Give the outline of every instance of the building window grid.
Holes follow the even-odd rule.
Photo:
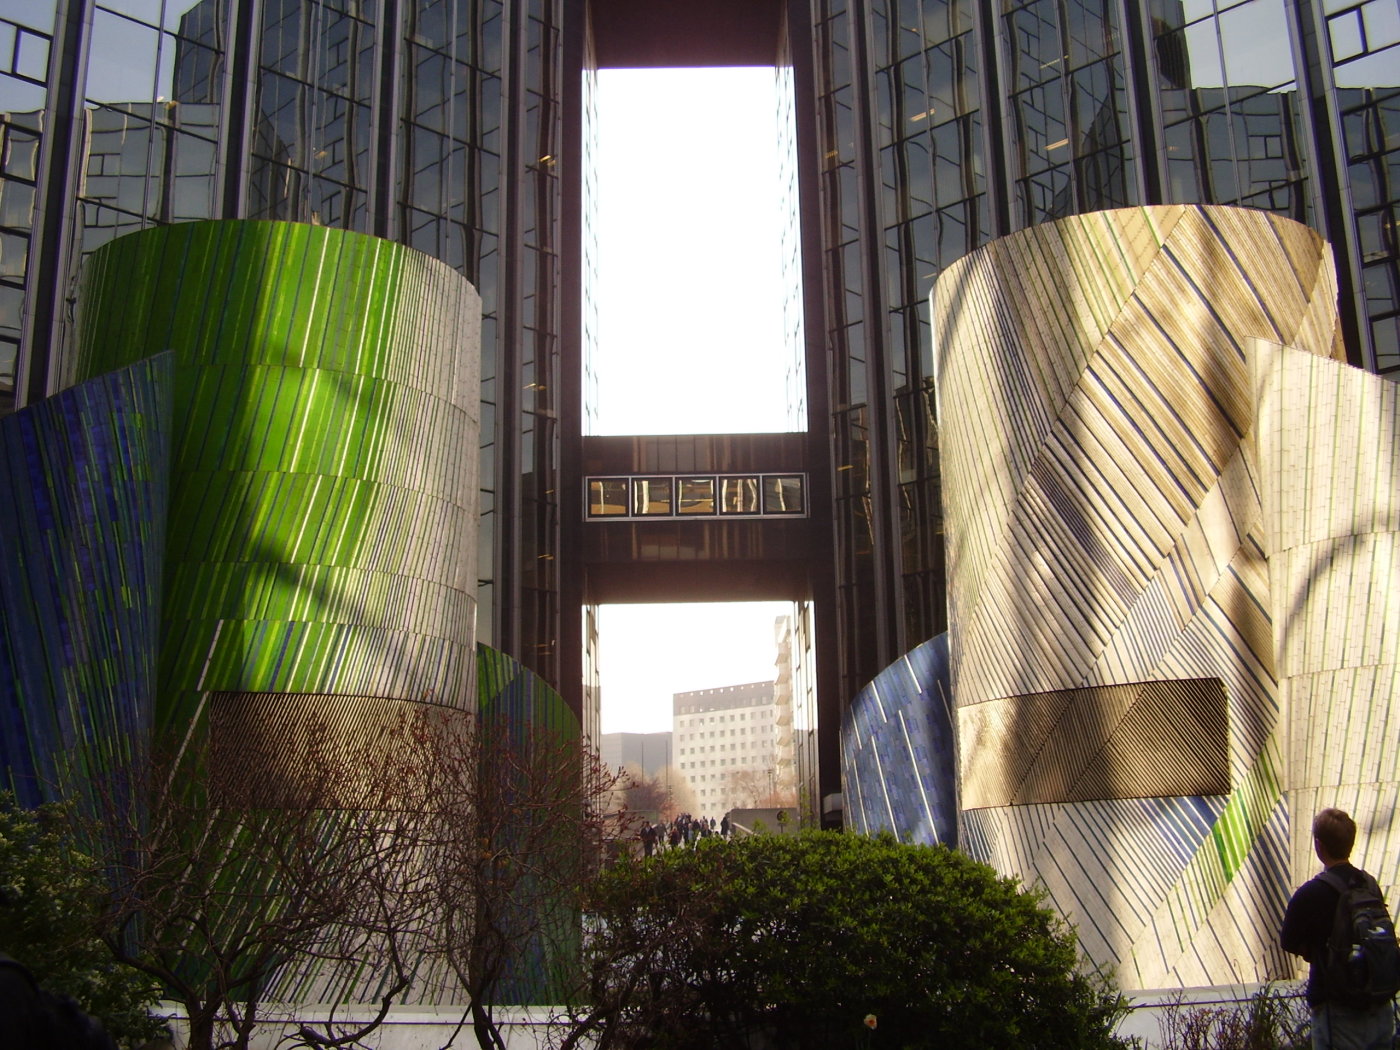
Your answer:
[[[979,122],[975,114],[980,107],[975,50],[970,31],[923,43],[922,27],[898,26],[898,41],[920,41],[919,51],[900,57],[895,65],[875,71],[877,123],[881,133],[882,204],[881,219],[886,245],[887,320],[889,356],[897,387],[912,381],[932,366],[931,331],[927,315],[927,293],[942,266],[978,246],[976,232],[970,239],[960,218],[965,200],[976,195],[981,178]],[[948,258],[941,259],[936,247],[945,221],[963,234]]]
[[[1349,186],[1354,207],[1354,231],[1360,267],[1360,289],[1378,374],[1400,373],[1400,86],[1339,89],[1341,120]],[[1387,55],[1400,55],[1400,47],[1387,46]]]
[[[152,22],[115,6],[98,4],[93,11],[93,53],[84,90],[84,161],[79,188],[78,251],[84,255],[117,235],[153,224],[213,217],[215,208],[213,165],[217,150],[220,53],[195,39],[203,25],[202,12],[168,12],[164,28],[157,11]],[[115,47],[122,55],[115,63],[104,56]],[[178,17],[178,31],[171,33],[169,23]]]
[[[1116,5],[1110,2],[1088,3],[1081,0],[1034,0],[1027,4],[1009,5],[1004,17],[1003,47],[1010,76],[1009,126],[1015,129],[1015,159],[1020,173],[1016,178],[1021,224],[1028,225],[1093,208],[1126,206],[1135,202],[1137,189],[1128,180],[1132,146],[1127,134],[1127,102]]]
[[[1391,0],[1363,0],[1359,3],[1335,0],[1325,0],[1324,5],[1328,35],[1329,51],[1333,65],[1340,67],[1351,61],[1364,58],[1400,43],[1400,11]]]
[[[291,219],[357,230],[368,229],[368,178],[372,163],[371,123],[376,25],[329,4],[312,0],[306,3],[269,4],[264,10],[257,91],[250,217]]]
[[[874,102],[882,192],[877,203],[883,242],[886,362],[898,398],[931,382],[933,351],[927,296],[942,269],[987,241],[991,234],[986,218],[980,81],[971,7],[954,2],[895,11],[873,18],[876,62]],[[861,514],[866,492],[855,487],[854,469],[838,474],[838,491],[861,497],[861,502],[841,501],[838,507]],[[901,431],[891,454],[902,467],[921,459],[912,452],[918,441]],[[855,597],[860,588],[842,591]]]
[[[37,192],[38,156],[42,138],[45,85],[53,38],[35,27],[10,19],[0,19],[0,84],[15,110],[0,114],[0,415],[13,409],[21,330],[22,303],[28,272],[34,205]]]
[[[1168,182],[1168,200],[1185,203],[1241,204],[1268,209],[1306,223],[1312,218],[1306,186],[1307,162],[1301,151],[1296,79],[1288,41],[1290,33],[1282,4],[1275,0],[1241,0],[1207,6],[1196,19],[1183,20],[1181,4],[1166,0],[1153,6],[1161,13],[1151,55],[1157,69]],[[1233,50],[1227,39],[1252,32],[1262,41],[1275,36],[1283,46],[1271,48],[1272,76],[1260,76],[1263,66],[1254,66],[1252,79],[1223,58]],[[1234,82],[1240,79],[1267,80],[1262,83]]]

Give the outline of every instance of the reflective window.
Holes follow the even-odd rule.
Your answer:
[[[588,513],[590,517],[609,516],[626,516],[628,512],[628,480],[624,478],[616,479],[589,479],[588,484],[589,495],[588,502]]]
[[[377,65],[374,54],[379,27],[356,16],[360,5],[339,5],[321,0],[268,0],[262,9],[260,67],[258,75],[249,207],[250,217],[289,219],[364,231],[368,226],[366,197],[371,165],[371,109]]]
[[[760,512],[759,496],[759,479],[755,477],[726,477],[721,479],[721,514],[750,514]]]
[[[1348,178],[1354,214],[1356,243],[1361,263],[1360,295],[1378,373],[1400,371],[1400,85],[1339,89]],[[1389,59],[1400,51],[1393,47],[1376,57]],[[1388,74],[1392,80],[1400,80],[1400,74],[1393,70]],[[1353,71],[1359,62],[1342,68]]]
[[[807,515],[804,474],[775,474],[756,475],[686,476],[652,475],[625,477],[596,477],[587,479],[587,516],[591,519],[609,518],[632,520],[668,517],[765,516],[786,517]]]
[[[17,75],[39,82],[45,81],[48,74],[48,65],[50,53],[49,40],[44,36],[21,29],[13,36],[13,49],[7,49],[6,58],[14,57],[10,69]]]
[[[1306,222],[1310,218],[1306,179],[1309,160],[1300,149],[1305,136],[1298,104],[1288,22],[1283,0],[1248,0],[1244,2],[1155,0],[1153,25],[1166,157],[1168,199],[1174,202],[1236,204],[1267,209]]]
[[[802,514],[805,510],[803,480],[800,475],[777,476],[770,475],[763,478],[762,489],[762,504],[764,514]]]
[[[0,116],[0,415],[13,409],[24,290],[29,264],[40,144],[45,122],[46,81],[51,61],[55,61],[50,33],[54,25],[54,4],[36,0],[11,0],[0,5],[0,97],[5,101]]]
[[[1011,110],[1015,128],[1018,224],[1029,225],[1092,209],[1125,206],[1135,202],[1137,181],[1129,176],[1132,152],[1128,128],[1128,107],[1115,4],[1097,0],[1005,0],[1006,50],[1013,69]]]
[[[228,10],[224,0],[186,0],[163,4],[155,0],[99,0],[93,13],[93,39],[83,91],[83,177],[80,183],[80,248],[85,254],[118,235],[158,223],[211,218],[216,214],[215,186],[219,153],[216,145],[221,123],[222,47]]]
[[[632,514],[640,516],[670,516],[672,512],[671,496],[672,492],[672,479],[667,477],[632,478]]]
[[[1219,21],[1226,79],[1231,86],[1240,87],[1250,85],[1273,88],[1290,84],[1294,78],[1291,46],[1283,0],[1251,0],[1220,14]]]
[[[682,515],[691,514],[703,514],[712,515],[716,513],[716,481],[711,476],[701,478],[678,478],[678,513]]]

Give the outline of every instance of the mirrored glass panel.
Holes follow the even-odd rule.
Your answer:
[[[691,514],[712,515],[716,513],[716,485],[714,477],[678,478],[678,513],[682,515]]]
[[[592,519],[613,519],[624,520],[729,516],[776,517],[807,516],[804,473],[729,476],[659,475],[596,477],[587,478],[587,518]]]
[[[762,480],[762,508],[764,514],[802,514],[805,510],[803,480],[800,475],[767,475]]]
[[[672,515],[672,478],[668,477],[649,477],[632,479],[632,511],[634,515],[643,516]]]
[[[91,48],[86,85],[87,100],[118,105],[155,102],[160,34],[157,29],[99,9],[93,16],[93,36],[101,45]]]
[[[624,478],[606,479],[590,479],[588,483],[588,513],[590,517],[627,516],[628,511],[628,480]]]
[[[720,480],[721,490],[721,512],[725,514],[754,514],[760,511],[759,492],[759,479],[755,477],[725,477]]]

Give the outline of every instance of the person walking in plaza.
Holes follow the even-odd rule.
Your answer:
[[[1318,813],[1311,826],[1314,850],[1325,870],[1298,888],[1287,905],[1280,934],[1281,948],[1309,962],[1306,998],[1312,1014],[1312,1044],[1315,1050],[1391,1050],[1394,1038],[1394,985],[1400,961],[1396,954],[1394,933],[1379,886],[1371,875],[1352,865],[1349,860],[1356,836],[1356,823],[1341,809],[1327,808]],[[1364,911],[1375,944],[1352,945],[1353,917]],[[1378,953],[1359,968],[1355,961],[1364,950]]]

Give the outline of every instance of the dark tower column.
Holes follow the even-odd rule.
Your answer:
[[[1165,179],[1159,115],[1160,107],[1156,99],[1155,71],[1151,52],[1154,46],[1154,37],[1151,31],[1151,17],[1146,0],[1124,0],[1122,17],[1125,31],[1123,49],[1131,103],[1129,118],[1132,129],[1130,133],[1139,161],[1135,166],[1143,204],[1165,204]]]
[[[813,516],[812,531],[814,546],[827,553],[835,550],[832,515],[832,449],[829,425],[830,377],[824,339],[828,324],[823,289],[821,196],[819,182],[821,147],[818,131],[812,24],[807,0],[787,0],[788,50],[794,73],[794,98],[799,179],[799,226],[803,250],[802,265],[806,393],[808,412],[805,456],[808,467],[808,497]],[[811,560],[808,571],[813,602],[818,708],[818,794],[821,799],[841,791],[839,726],[846,699],[840,691],[839,663],[836,656],[840,642],[834,562],[830,556]]]
[[[496,514],[494,647],[515,657],[534,670],[530,655],[522,650],[520,557],[522,520],[520,411],[521,407],[521,342],[523,338],[520,298],[522,261],[521,185],[524,177],[521,141],[525,92],[523,44],[523,25],[530,0],[505,0],[502,6],[504,29],[501,78],[504,98],[511,101],[502,111],[502,175],[499,190],[502,223],[498,310],[500,339],[496,376],[498,430],[495,487]]]
[[[29,243],[29,286],[40,291],[30,296],[28,314],[22,324],[22,347],[29,346],[28,354],[21,353],[15,391],[18,405],[33,404],[48,395],[61,344],[66,291],[64,276],[69,270],[72,212],[68,204],[76,194],[77,168],[74,158],[81,155],[82,111],[79,89],[83,78],[72,75],[72,70],[83,68],[84,50],[91,26],[91,15],[84,0],[68,0],[58,5],[44,115],[51,122],[40,142],[39,179],[34,209],[36,221]]]
[[[377,146],[376,155],[370,159],[375,170],[369,184],[371,233],[379,237],[394,238],[397,232],[396,188],[398,184],[401,151],[396,148],[397,131],[403,106],[402,89],[404,49],[399,43],[406,37],[403,4],[398,0],[382,0],[383,21],[376,39],[377,58],[380,75],[374,103],[372,136]]]
[[[889,355],[881,228],[878,199],[881,174],[876,145],[874,105],[876,94],[871,67],[869,0],[856,0],[850,8],[852,77],[854,86],[854,147],[859,198],[861,234],[859,260],[864,298],[865,358],[869,446],[869,526],[871,534],[872,587],[869,599],[874,605],[874,644],[860,654],[858,682],[848,683],[858,688],[902,653],[900,623],[900,584],[896,534],[892,520],[897,508],[894,455],[895,445],[891,369]]]
[[[584,710],[584,574],[581,570],[584,512],[582,475],[583,401],[583,174],[588,143],[583,140],[584,83],[589,6],[578,3],[567,10],[563,26],[562,142],[560,172],[562,206],[561,221],[560,347],[557,403],[560,447],[557,502],[560,516],[558,563],[559,595],[558,690],[588,731],[594,729],[593,716]]]
[[[1333,245],[1338,285],[1338,311],[1351,363],[1371,371],[1377,370],[1377,360],[1368,329],[1367,313],[1360,285],[1359,255],[1352,221],[1355,211],[1346,174],[1347,153],[1341,138],[1341,122],[1322,6],[1307,0],[1293,0],[1286,7],[1295,27],[1294,38],[1301,53],[1295,63],[1299,71],[1300,115],[1307,129],[1313,152],[1311,196],[1315,216],[1310,223]]]
[[[221,115],[220,131],[222,150],[219,176],[221,185],[220,214],[222,218],[241,218],[247,214],[248,180],[251,167],[252,131],[257,75],[258,50],[257,43],[262,7],[262,0],[230,0],[232,9],[223,91],[225,102]]]

